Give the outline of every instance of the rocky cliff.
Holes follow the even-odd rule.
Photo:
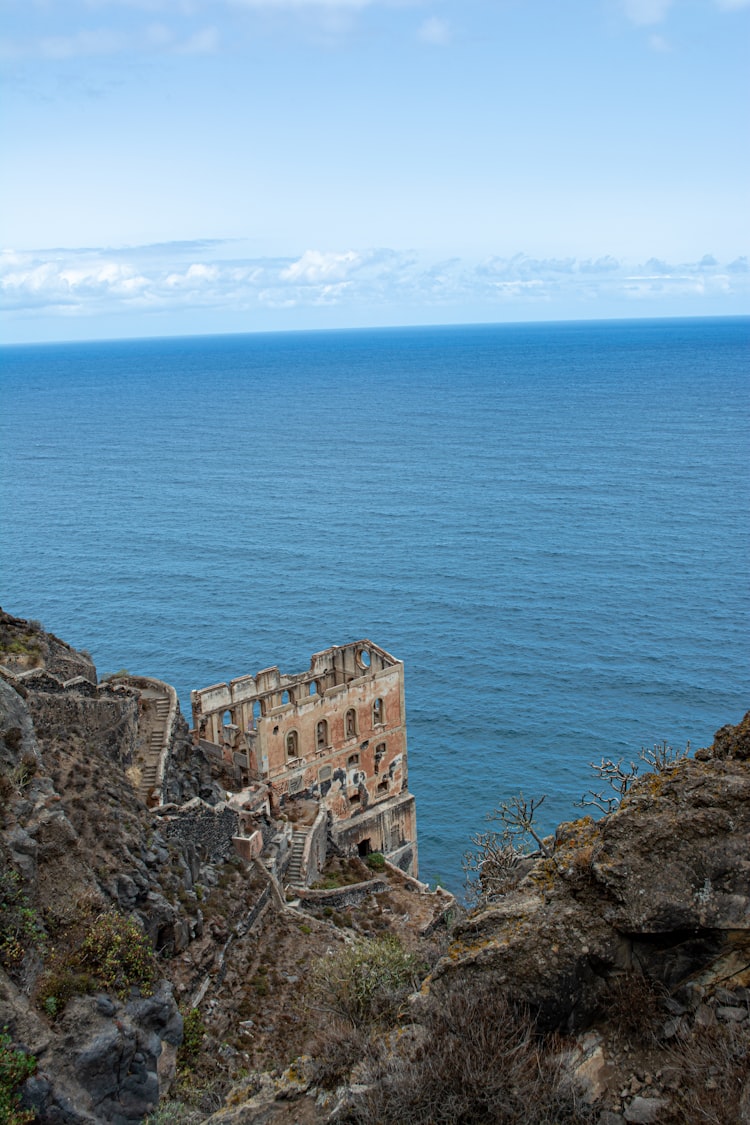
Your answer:
[[[636,779],[612,813],[561,825],[539,853],[516,864],[501,893],[486,895],[473,911],[453,911],[452,933],[434,926],[447,906],[404,880],[389,881],[341,857],[326,889],[287,904],[263,864],[237,855],[231,847],[240,817],[177,717],[160,808],[148,808],[138,783],[138,763],[148,725],[148,692],[124,680],[98,685],[92,661],[34,625],[0,613],[0,1031],[0,1068],[19,1049],[36,1072],[11,1083],[8,1121],[137,1123],[153,1112],[153,1122],[342,1123],[570,1123],[707,1122],[735,1125],[750,1120],[750,719],[718,731],[713,746]],[[272,852],[287,827],[269,822],[260,826]],[[420,968],[426,976],[408,1004],[404,999]],[[381,942],[382,935],[399,935],[395,947]]]
[[[318,1030],[319,1016],[304,1001],[304,980],[315,960],[358,936],[429,929],[451,896],[420,895],[418,885],[397,871],[378,879],[357,860],[337,860],[338,868],[326,876],[332,889],[309,893],[301,907],[287,905],[275,877],[293,834],[293,810],[276,822],[261,809],[228,801],[218,767],[196,748],[179,713],[170,727],[161,803],[152,808],[152,786],[143,784],[142,769],[156,727],[153,682],[121,676],[99,684],[92,660],[30,623],[0,612],[0,1033],[0,1120],[28,1120],[136,1125],[171,1093],[183,1102],[187,1119],[201,1121],[220,1104],[233,1079],[250,1070],[286,1063],[308,1047]],[[235,844],[247,819],[263,847],[264,862]],[[7,1087],[18,1050],[36,1069],[32,1077]]]

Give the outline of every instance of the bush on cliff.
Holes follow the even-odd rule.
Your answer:
[[[43,939],[43,933],[35,911],[23,890],[20,877],[16,871],[9,868],[0,872],[0,963],[7,971],[12,972],[20,967],[27,952],[40,944]]]
[[[13,1047],[6,1028],[0,1035],[0,1125],[22,1125],[33,1120],[35,1116],[33,1111],[19,1109],[20,1096],[19,1089],[23,1082],[36,1071],[36,1059],[22,1051]]]
[[[401,1004],[405,998],[417,985],[423,967],[416,955],[406,950],[395,936],[389,935],[382,938],[361,940],[317,961],[313,968],[311,979],[312,1005],[345,1020],[356,1028],[371,1023],[395,1019]]]
[[[71,927],[58,936],[58,945],[41,981],[37,996],[38,1005],[53,1018],[59,1018],[71,997],[100,989],[112,993],[124,1000],[134,987],[144,996],[151,995],[156,977],[156,964],[149,939],[133,920],[125,917],[113,910],[97,911],[93,903],[79,903],[80,913]]]
[[[554,1037],[541,1038],[528,1011],[511,1004],[500,990],[478,981],[468,988],[448,994],[433,1004],[421,1031],[414,1037],[404,1036],[382,1052],[378,1061],[368,1063],[363,1077],[370,1087],[353,1110],[356,1125],[582,1125],[592,1119],[562,1065],[562,1043]]]

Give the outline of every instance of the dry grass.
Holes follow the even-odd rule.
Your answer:
[[[499,990],[480,984],[471,990],[447,995],[431,1010],[422,1033],[414,1039],[404,1035],[391,1054],[383,1049],[379,1060],[365,1065],[370,1088],[353,1111],[352,1120],[359,1125],[577,1125],[590,1120],[580,1098],[562,1069],[560,1041],[541,1038],[529,1013],[510,1004]]]

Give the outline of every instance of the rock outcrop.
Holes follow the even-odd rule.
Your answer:
[[[432,977],[431,989],[438,990],[478,970],[504,984],[517,998],[531,1004],[547,1025],[572,1028],[586,1026],[597,1012],[599,996],[613,974],[637,968],[671,989],[714,974],[726,980],[728,964],[750,965],[750,772],[743,754],[742,731],[747,729],[747,717],[739,728],[723,728],[712,751],[636,780],[616,811],[598,821],[586,818],[559,826],[551,856],[539,859],[529,874],[507,896],[475,912],[457,928],[453,946]],[[737,983],[745,986],[745,975],[738,970]]]
[[[0,1025],[13,1047],[36,1059],[36,1073],[23,1083],[23,1105],[43,1123],[136,1125],[169,1093],[176,1072],[206,1113],[217,1108],[234,1075],[290,1060],[317,1031],[317,1019],[303,1004],[305,969],[317,958],[345,943],[344,932],[367,934],[400,926],[430,929],[452,896],[425,896],[424,910],[414,910],[419,892],[395,872],[387,894],[367,896],[355,919],[341,903],[288,907],[279,886],[292,835],[291,821],[272,817],[256,787],[228,801],[221,770],[195,746],[177,709],[168,722],[158,721],[159,682],[119,674],[99,684],[91,661],[40,628],[0,612]],[[160,785],[144,785],[141,774],[156,732],[168,758]],[[184,1046],[182,1012],[188,1016],[188,1046]],[[364,882],[372,873],[354,858]]]
[[[572,1058],[595,1103],[612,1106],[600,1120],[612,1123],[703,1119],[738,1123],[750,1120],[750,834],[750,714],[737,726],[721,728],[712,747],[635,780],[616,810],[596,821],[588,817],[559,826],[549,856],[541,856],[513,890],[474,911],[456,927],[450,948],[430,977],[416,1008],[443,1003],[447,995],[489,984],[533,1012],[541,1029],[577,1035]],[[725,1117],[714,1117],[694,1100],[721,1088]],[[634,1059],[639,1041],[644,1062],[637,1077]],[[716,1043],[706,1038],[706,1027],[715,1029]]]
[[[535,1025],[521,1024],[517,1040],[525,1052],[518,1074],[553,1075],[563,1098],[554,1120],[615,1125],[700,1121],[750,1123],[750,717],[718,731],[713,746],[635,780],[615,812],[560,825],[543,854],[517,865],[515,886],[456,921],[449,944],[435,942],[432,972],[402,1014],[395,1036],[382,1026],[335,1033],[316,1044],[318,1015],[305,1009],[305,979],[313,962],[359,936],[399,932],[424,954],[444,902],[421,902],[418,887],[377,886],[378,892],[314,892],[287,906],[268,868],[233,853],[236,832],[258,809],[231,805],[177,714],[159,809],[141,801],[133,767],[148,735],[138,686],[121,679],[98,685],[92,661],[36,626],[0,613],[0,1028],[37,1060],[37,1072],[23,1084],[23,1104],[52,1125],[137,1125],[171,1089],[183,1034],[183,1012],[192,1020],[191,1066],[201,1073],[202,1093],[185,1120],[287,1124],[296,1121],[396,1125],[398,1097],[429,1081],[429,1045],[443,1035],[441,1081],[479,1022],[485,1045],[497,1046],[496,1013],[531,1012]],[[255,827],[278,857],[291,837],[290,827],[264,814]],[[128,973],[116,975],[100,939],[109,932],[130,954]],[[483,1120],[537,1122],[541,1117],[496,1116],[505,1094],[501,1081]],[[231,1077],[252,1072],[221,1108]],[[291,1057],[309,1050],[319,1055],[288,1067]],[[511,1082],[506,1090],[524,1108],[524,1094]],[[481,1083],[484,1061],[465,1072]]]

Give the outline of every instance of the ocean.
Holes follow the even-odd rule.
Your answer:
[[[191,690],[275,664],[288,673],[306,670],[312,652],[366,636],[405,662],[411,788],[417,799],[421,876],[462,891],[461,857],[495,803],[518,792],[547,798],[540,812],[543,829],[580,814],[574,803],[593,782],[590,764],[604,756],[630,760],[653,743],[707,745],[719,725],[738,722],[750,702],[748,346],[750,319],[729,318],[306,332],[0,348],[1,605],[91,652],[101,675],[123,668],[173,682],[189,719]]]

